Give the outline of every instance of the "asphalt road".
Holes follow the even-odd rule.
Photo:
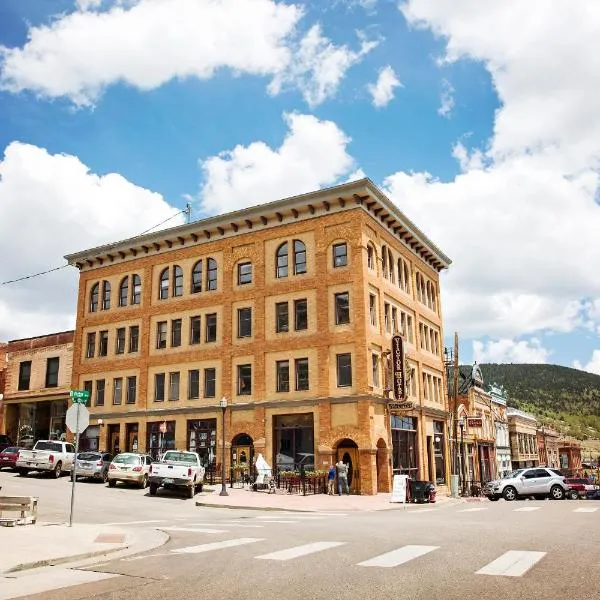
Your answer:
[[[116,576],[96,583],[50,591],[28,598],[50,600],[73,600],[82,598],[163,600],[167,598],[270,599],[371,599],[404,598],[429,600],[446,599],[553,599],[576,596],[600,600],[595,580],[600,558],[600,501],[534,501],[466,503],[456,505],[402,508],[390,511],[349,514],[309,514],[198,508],[193,502],[170,495],[150,498],[145,491],[125,488],[109,489],[102,485],[78,484],[76,519],[91,523],[127,523],[133,527],[157,527],[172,536],[168,544],[142,555],[113,560],[86,568]],[[14,474],[0,473],[0,485],[9,483],[13,492],[40,496],[40,519],[62,521],[68,517],[69,481],[14,478]]]

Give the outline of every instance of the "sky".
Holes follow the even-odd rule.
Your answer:
[[[1,0],[0,13],[0,341],[74,328],[78,273],[71,267],[15,283],[4,282],[64,265],[63,255],[184,221],[180,211],[191,202],[193,220],[369,176],[454,262],[441,278],[445,339],[450,346],[454,330],[460,334],[460,362],[554,363],[600,373],[600,102],[600,4],[595,0],[554,0],[550,11],[546,0],[305,0]]]

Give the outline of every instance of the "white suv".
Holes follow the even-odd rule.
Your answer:
[[[553,469],[536,467],[516,470],[502,479],[489,482],[484,486],[482,493],[493,501],[498,501],[502,496],[505,500],[510,501],[523,497],[533,496],[537,498],[544,498],[549,497],[556,500],[564,499],[569,488],[564,476],[558,471]]]

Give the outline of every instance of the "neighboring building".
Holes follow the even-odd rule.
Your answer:
[[[4,428],[4,413],[3,409],[4,401],[6,373],[7,363],[7,343],[0,343],[0,433],[5,433]]]
[[[574,473],[582,469],[582,463],[581,446],[578,441],[571,439],[559,439],[558,444],[559,459],[560,463],[560,468],[571,473]]]
[[[542,426],[537,431],[538,452],[539,452],[540,465],[558,469],[562,466],[560,465],[559,446],[559,433],[549,428]]]
[[[496,459],[497,477],[501,478],[508,474],[512,471],[511,453],[509,431],[507,413],[507,397],[504,388],[492,384],[489,388],[489,393],[491,400],[491,404],[495,422],[496,439],[495,443],[496,449]]]
[[[323,469],[340,458],[351,463],[351,489],[369,494],[390,490],[392,471],[445,484],[448,476],[448,418],[442,351],[443,340],[439,272],[450,265],[450,260],[367,179],[246,209],[70,255],[66,259],[80,271],[72,385],[92,391],[92,423],[100,426],[99,443],[109,450],[144,450],[155,454],[166,447],[197,449],[208,466],[263,454],[269,464],[282,469],[302,467]],[[393,409],[387,398],[387,357],[393,332],[404,333],[409,378],[407,403]],[[221,456],[223,429],[219,399],[226,396],[226,457]]]
[[[538,453],[537,430],[537,421],[534,415],[512,408],[508,408],[507,413],[509,428],[509,432],[511,447],[511,456],[513,469],[539,466],[540,458]]]
[[[36,439],[66,439],[65,417],[69,395],[73,354],[73,331],[62,332],[29,338],[9,341],[6,346],[7,362],[3,412],[5,433],[19,445],[30,447]]]

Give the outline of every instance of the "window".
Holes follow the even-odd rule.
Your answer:
[[[377,325],[376,299],[375,295],[371,294],[369,296],[369,307],[370,323],[373,327]]]
[[[302,241],[298,240],[294,240],[294,275],[303,274],[307,272],[306,255],[306,249],[305,245]]]
[[[205,368],[204,371],[204,397],[215,397],[216,393],[216,369],[212,368]]]
[[[217,313],[206,314],[206,342],[216,342],[217,336]]]
[[[273,417],[273,435],[274,439],[273,450],[273,459],[276,467],[282,470],[293,469],[299,469],[302,464],[307,470],[314,469],[315,457],[314,424],[313,413],[305,414],[278,415]]]
[[[367,247],[367,263],[368,269],[373,270],[375,269],[375,255],[374,248],[370,243]]]
[[[141,277],[135,273],[132,277],[132,287],[131,304],[139,305],[141,302]]]
[[[126,334],[126,328],[118,328],[116,331],[116,343],[115,350],[116,354],[122,354],[125,352]]]
[[[99,341],[98,356],[107,356],[108,346],[108,331],[104,330],[105,331],[100,331],[99,336]]]
[[[91,403],[93,385],[93,381],[89,380],[87,380],[83,382],[83,389],[89,393],[90,401]]]
[[[106,310],[110,309],[110,305],[111,287],[110,282],[105,280],[102,284],[102,310]]]
[[[217,289],[217,264],[216,260],[212,258],[207,258],[207,290],[212,291]]]
[[[391,330],[391,322],[390,305],[388,302],[384,302],[384,322],[385,330],[389,333]]]
[[[31,361],[21,361],[19,367],[18,391],[28,390],[30,386],[31,367],[32,363]]]
[[[167,347],[167,321],[161,321],[157,323],[157,340],[156,345],[157,349],[163,349]]]
[[[201,343],[201,316],[195,316],[190,318],[190,344],[193,345]]]
[[[113,405],[120,405],[122,402],[122,396],[123,378],[113,378]]]
[[[392,446],[392,462],[394,474],[406,474],[414,479],[418,478],[418,462],[417,458],[418,454],[417,419],[413,417],[403,417],[392,415],[391,420]]]
[[[188,370],[188,399],[199,399],[200,376],[200,372],[196,369],[197,370]]]
[[[283,361],[276,361],[276,392],[289,392],[289,363],[288,359]]]
[[[155,376],[155,387],[154,385],[155,390],[154,399],[156,402],[160,402],[164,401],[165,397],[165,373],[156,373]]]
[[[238,264],[238,285],[248,284],[252,282],[252,262],[246,262]]]
[[[183,269],[179,266],[175,264],[173,271],[173,297],[179,297],[183,295]]]
[[[252,308],[242,308],[238,310],[238,338],[251,337],[252,333]]]
[[[389,274],[389,278],[392,283],[395,283],[395,270],[392,251],[388,249],[388,254]]]
[[[403,258],[399,258],[397,262],[398,272],[398,285],[400,289],[409,294],[411,293],[410,278],[410,269],[408,264]]]
[[[137,380],[136,376],[127,376],[127,387],[126,404],[135,404],[136,400],[137,384]]]
[[[349,292],[344,292],[340,293],[335,293],[335,321],[336,325],[347,324],[350,322],[349,299]]]
[[[104,406],[105,392],[105,379],[98,379],[96,382],[96,406]]]
[[[382,276],[385,278],[389,277],[388,276],[388,255],[387,248],[384,244],[381,248],[382,258]]]
[[[352,376],[351,353],[345,353],[336,355],[337,369],[337,387],[347,387],[352,386]]]
[[[177,347],[181,346],[181,342],[182,338],[181,336],[182,330],[182,319],[175,319],[171,321],[171,347]]]
[[[392,334],[395,335],[398,331],[398,312],[397,308],[393,306],[391,309],[391,322]]]
[[[309,390],[309,369],[308,358],[300,358],[295,360],[296,391],[302,391]]]
[[[86,353],[86,358],[93,358],[95,355],[96,335],[95,331],[87,334]]]
[[[347,243],[341,243],[333,245],[333,267],[335,268],[347,266]]]
[[[441,485],[445,483],[446,471],[445,463],[444,423],[440,421],[433,421],[434,435],[434,450],[435,466],[436,484]]]
[[[165,268],[161,273],[159,279],[159,299],[167,299],[169,296],[169,269]]]
[[[276,253],[276,278],[284,278],[288,276],[288,246],[287,242],[285,242],[279,246]]]
[[[372,361],[372,385],[376,388],[380,387],[379,374],[379,355],[373,352],[371,355]]]
[[[238,395],[251,395],[252,391],[251,379],[252,371],[252,367],[248,364],[243,365],[238,365],[237,369],[237,373]]]
[[[139,326],[130,326],[129,331],[129,352],[134,353],[139,351]]]
[[[99,298],[99,283],[95,283],[92,287],[90,293],[90,303],[89,308],[90,312],[97,312],[98,308]]]
[[[129,279],[126,275],[122,280],[119,287],[119,306],[122,307],[127,306],[128,302]]]
[[[202,260],[199,260],[194,266],[192,270],[192,280],[191,293],[197,293],[202,292],[202,277],[203,271]]]
[[[276,303],[275,307],[276,319],[276,332],[287,332],[289,327],[289,323],[288,304],[286,301],[281,303]]]
[[[295,331],[306,330],[308,327],[308,322],[307,299],[299,299],[294,301],[294,309]]]
[[[169,372],[169,401],[175,401],[179,400],[180,372]]]

